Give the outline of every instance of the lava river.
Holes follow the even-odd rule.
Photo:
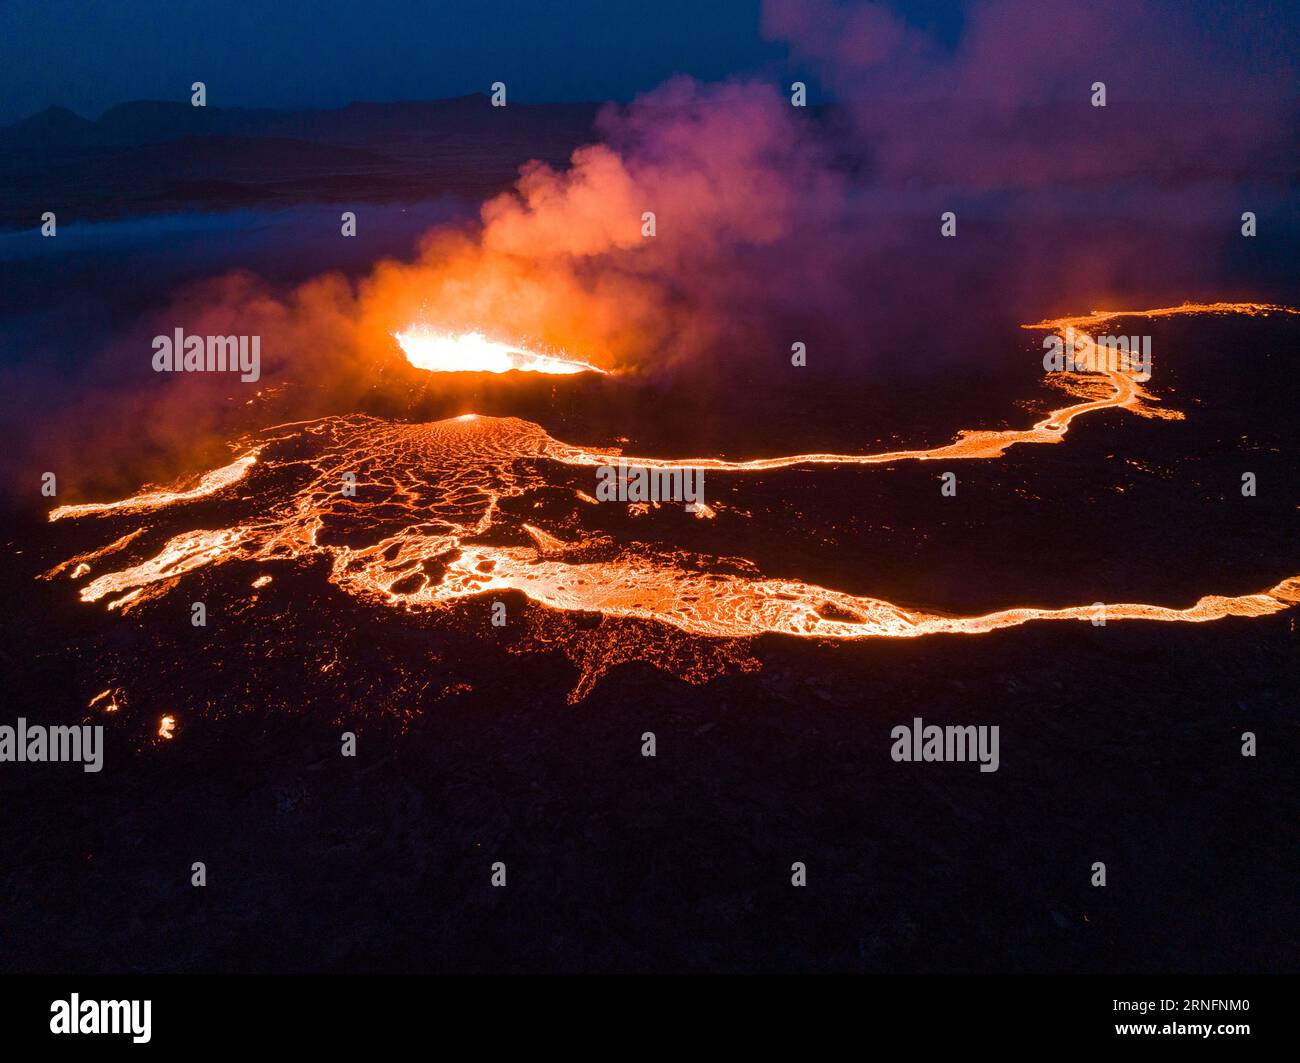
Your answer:
[[[137,524],[105,546],[70,559],[46,574],[81,580],[80,599],[124,610],[171,590],[194,569],[234,560],[265,562],[325,557],[335,586],[382,606],[443,609],[466,597],[514,590],[551,609],[654,621],[696,636],[731,638],[773,633],[827,640],[985,632],[1038,620],[1089,620],[1098,616],[1097,603],[1049,609],[1029,605],[969,616],[948,616],[789,579],[737,573],[704,557],[675,555],[640,544],[566,538],[509,514],[502,502],[548,488],[547,470],[558,465],[595,467],[618,462],[657,468],[699,468],[737,475],[800,465],[865,465],[915,460],[999,458],[1010,446],[1061,444],[1073,420],[1104,409],[1122,409],[1141,416],[1174,418],[1128,371],[1100,368],[1094,372],[1063,374],[1058,381],[1073,400],[1025,429],[963,431],[955,441],[932,449],[863,454],[801,454],[750,461],[705,458],[670,461],[568,445],[521,418],[469,415],[427,424],[395,423],[358,415],[276,426],[241,444],[236,460],[187,487],[148,491],[120,501],[58,507],[49,520],[128,518]],[[1251,593],[1205,596],[1184,608],[1120,602],[1103,605],[1105,620],[1198,622],[1275,613],[1300,603],[1300,576]],[[196,528],[172,536],[151,554],[138,546],[152,515],[237,492],[256,508],[225,528]],[[1103,311],[1024,326],[1041,332],[1098,327],[1118,318],[1205,314],[1295,313],[1280,306],[1216,303],[1137,311]],[[342,488],[354,476],[355,494]]]

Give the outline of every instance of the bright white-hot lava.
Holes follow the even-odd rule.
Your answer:
[[[424,326],[417,326],[409,330],[396,333],[395,337],[412,366],[432,372],[485,372],[498,374],[514,371],[566,375],[588,372],[605,373],[602,369],[583,361],[562,356],[535,352],[522,347],[491,340],[478,331],[458,334],[439,332]]]

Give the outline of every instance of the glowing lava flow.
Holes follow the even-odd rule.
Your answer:
[[[641,557],[621,558],[616,562],[575,565],[539,559],[539,552],[527,549],[468,547],[451,566],[432,598],[438,601],[502,590],[516,590],[551,608],[665,622],[689,634],[713,637],[742,637],[773,633],[816,638],[914,637],[939,633],[978,634],[1040,620],[1141,620],[1203,622],[1231,616],[1262,616],[1300,604],[1300,577],[1289,578],[1260,593],[1234,597],[1206,596],[1185,610],[1135,603],[1049,608],[1012,608],[969,617],[953,617],[900,607],[885,601],[851,595],[796,581],[753,579],[688,570]]]
[[[1063,439],[1071,422],[1081,415],[1111,408],[1125,408],[1142,416],[1181,420],[1182,414],[1151,405],[1156,401],[1127,373],[1105,371],[1081,377],[1076,374],[1074,382],[1062,379],[1061,386],[1086,390],[1089,384],[1079,385],[1078,380],[1101,380],[1110,385],[1110,393],[1099,398],[1086,400],[1054,411],[1026,430],[961,430],[955,442],[934,448],[882,452],[874,454],[810,453],[744,461],[731,461],[713,458],[665,459],[626,456],[616,452],[564,447],[551,455],[564,463],[603,466],[622,460],[628,464],[650,468],[690,468],[734,472],[763,471],[808,464],[857,465],[880,464],[909,460],[936,460],[987,459],[1001,457],[1009,447],[1020,444],[1056,444]]]
[[[268,430],[254,452],[200,480],[201,490],[149,493],[116,503],[60,508],[50,518],[181,505],[249,475],[246,499],[260,508],[226,529],[194,530],[172,536],[155,555],[99,576],[82,587],[81,600],[127,608],[169,589],[179,578],[201,566],[239,559],[258,563],[326,556],[335,586],[382,605],[440,608],[470,596],[513,589],[551,609],[657,621],[693,635],[722,638],[773,633],[827,639],[984,633],[1037,620],[1096,620],[1096,604],[1059,608],[1019,607],[956,618],[798,581],[732,574],[713,559],[594,539],[576,544],[504,514],[502,500],[551,489],[543,474],[547,461],[595,467],[622,455],[576,448],[552,438],[539,426],[519,419],[469,415],[429,424],[395,424],[367,417],[331,418]],[[623,459],[631,463],[669,467],[700,467],[742,473],[808,463],[865,464],[913,459],[998,457],[1012,444],[1060,442],[1073,418],[1111,407],[1156,416],[1141,385],[1125,372],[1104,370],[1075,376],[1081,387],[1105,386],[1109,393],[1055,410],[1028,430],[964,431],[956,442],[935,448],[868,455],[810,454],[748,461]],[[1205,596],[1185,609],[1127,602],[1103,606],[1105,619],[1197,622],[1271,614],[1300,603],[1300,577],[1290,577],[1261,592],[1236,596]],[[1146,316],[1219,312],[1254,314],[1277,309],[1256,304],[1204,304],[1142,312]],[[1098,324],[1117,315],[1101,313],[1025,326],[1039,329]],[[134,538],[121,537],[101,551],[77,557],[84,564],[137,547]],[[345,497],[338,488],[342,470],[356,473],[357,497]],[[491,530],[495,545],[479,542]],[[291,478],[277,471],[292,466]]]
[[[619,461],[650,468],[696,468],[738,472],[770,470],[805,464],[879,464],[910,460],[937,460],[987,459],[1001,457],[1009,447],[1021,444],[1053,444],[1061,442],[1075,418],[1106,409],[1122,408],[1146,417],[1180,420],[1184,414],[1153,405],[1156,401],[1128,371],[1107,368],[1099,358],[1097,371],[1084,374],[1060,374],[1059,386],[1086,392],[1108,385],[1110,393],[1055,410],[1029,428],[1020,430],[961,430],[955,443],[927,449],[890,451],[873,454],[811,453],[745,461],[729,461],[715,458],[665,459],[626,456],[618,452],[565,448],[550,455],[565,463],[604,465]],[[1157,318],[1191,314],[1226,313],[1254,316],[1270,312],[1300,314],[1300,310],[1271,304],[1221,303],[1188,305],[1144,311],[1094,311],[1087,315],[1060,318],[1021,326],[1026,329],[1050,331],[1097,326],[1120,317]],[[1085,337],[1089,346],[1080,353],[1085,359],[1097,349],[1090,337]]]
[[[524,348],[490,340],[477,331],[458,335],[435,332],[422,325],[411,330],[397,333],[395,337],[412,366],[432,372],[485,372],[499,374],[514,371],[567,375],[585,372],[606,373],[599,368],[584,361],[530,351]]]
[[[130,513],[141,512],[183,502],[187,502],[210,496],[243,478],[257,460],[258,448],[241,456],[226,466],[202,474],[195,486],[187,489],[150,491],[116,502],[60,506],[50,512],[48,519],[54,521],[65,518],[107,513]]]
[[[1222,313],[1249,316],[1257,316],[1272,313],[1298,314],[1300,310],[1275,304],[1229,302],[1199,303],[1187,303],[1176,306],[1146,310],[1094,310],[1085,315],[1069,316],[1020,326],[1026,329],[1062,330],[1068,327],[1079,329],[1101,326],[1119,318],[1137,317],[1151,319],[1180,316]]]

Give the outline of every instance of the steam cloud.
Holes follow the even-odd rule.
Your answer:
[[[835,106],[791,107],[788,72],[712,86],[677,78],[627,106],[603,111],[600,142],[576,150],[566,170],[530,163],[512,191],[486,203],[476,224],[440,226],[425,235],[414,261],[383,261],[359,283],[331,274],[279,293],[248,272],[219,277],[179,292],[163,312],[109,347],[103,367],[141,357],[142,336],[180,324],[191,334],[261,334],[264,388],[294,385],[291,416],[346,412],[359,393],[407,379],[391,334],[416,322],[568,351],[631,377],[731,372],[765,350],[778,366],[792,339],[815,339],[828,359],[869,373],[874,358],[959,357],[986,322],[1026,320],[1113,303],[1140,305],[1267,294],[1222,288],[1242,209],[1282,210],[1292,158],[1296,66],[1256,8],[1250,15],[1183,3],[1052,4],[1036,0],[988,0],[968,5],[960,38],[951,48],[879,4],[767,0],[761,16],[764,35],[789,43],[791,62],[838,101]],[[69,436],[107,462],[140,460],[139,437],[122,438],[121,424],[143,426],[160,464],[228,438],[250,393],[223,380],[153,378],[113,389],[107,367],[88,398],[67,403],[51,437]],[[939,215],[958,213],[957,239],[939,237]],[[1094,81],[1107,83],[1107,108],[1088,103]],[[640,233],[645,211],[656,215],[656,236]]]

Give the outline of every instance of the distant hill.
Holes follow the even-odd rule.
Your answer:
[[[0,129],[0,228],[37,227],[41,213],[53,209],[63,222],[192,209],[219,209],[316,201],[363,202],[429,198],[440,195],[482,197],[508,186],[524,162],[534,158],[561,165],[574,148],[592,138],[597,104],[518,105],[494,109],[485,95],[444,100],[351,104],[340,109],[295,111],[193,107],[184,102],[140,101],[114,106],[93,122],[63,107],[52,107]]]
[[[508,187],[530,158],[562,166],[576,147],[594,140],[597,104],[515,104],[495,109],[484,94],[437,101],[357,102],[333,110],[195,108],[185,101],[138,101],[115,106],[93,121],[56,106],[0,129],[0,228],[37,228],[42,211],[54,210],[63,223],[140,214],[310,203],[412,202],[447,195],[477,200]],[[819,125],[837,169],[868,183],[886,169],[892,180],[945,188],[953,185],[1008,190],[1046,185],[1092,187],[1130,182],[1151,188],[1191,187],[1204,182],[1256,182],[1284,192],[1298,180],[1294,131],[1232,107],[1124,103],[1101,109],[1053,104],[982,116],[978,127],[954,122],[931,103],[882,101],[856,115],[833,105],[809,108],[805,117]],[[964,141],[959,151],[948,139],[955,129]]]

